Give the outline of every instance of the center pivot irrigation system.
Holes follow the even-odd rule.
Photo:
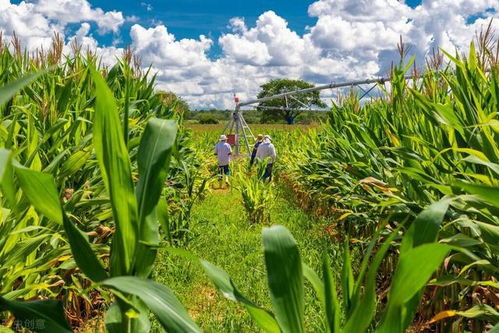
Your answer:
[[[241,102],[235,96],[235,109],[232,113],[230,118],[222,133],[227,135],[229,143],[235,147],[235,155],[239,157],[241,150],[241,140],[246,147],[248,154],[251,154],[250,140],[253,144],[255,138],[251,130],[243,116],[243,111],[241,107],[252,105],[262,102],[277,99],[284,99],[286,103],[286,107],[257,106],[261,109],[274,110],[296,110],[296,108],[293,109],[288,106],[288,97],[298,102],[307,109],[312,111],[311,106],[303,104],[292,95],[330,89],[350,87],[352,88],[357,87],[362,91],[361,99],[365,97],[375,88],[380,84],[391,81],[391,78],[383,77],[382,78],[354,81],[339,83],[331,83],[326,85],[322,85],[310,88],[296,90],[256,99]],[[361,85],[372,85],[367,89],[363,89]],[[405,76],[406,80],[415,78],[415,76]]]

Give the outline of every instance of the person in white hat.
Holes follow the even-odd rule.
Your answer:
[[[273,141],[269,135],[265,135],[262,144],[260,144],[257,150],[256,158],[262,161],[268,158],[268,162],[266,167],[265,172],[262,178],[264,181],[268,179],[270,182],[272,179],[272,173],[273,165],[276,159],[276,150],[274,146],[271,141]]]
[[[229,179],[228,177],[230,173],[229,167],[230,161],[230,156],[232,155],[232,151],[231,147],[227,142],[227,138],[225,135],[221,135],[218,142],[214,148],[214,152],[218,159],[219,171],[222,178],[221,181],[221,187],[223,188],[225,183],[229,184]]]

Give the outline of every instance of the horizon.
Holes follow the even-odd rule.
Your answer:
[[[102,1],[70,0],[46,0],[18,1],[0,0],[0,30],[7,40],[15,30],[23,45],[30,49],[48,45],[54,32],[61,33],[67,46],[73,39],[95,50],[105,64],[111,64],[128,44],[141,59],[143,66],[152,66],[157,75],[157,89],[174,92],[185,100],[192,109],[232,109],[234,92],[243,100],[256,96],[260,85],[272,79],[283,78],[301,79],[316,84],[379,77],[386,73],[391,63],[398,60],[397,43],[401,36],[416,58],[416,63],[423,64],[425,56],[434,48],[442,48],[451,52],[465,52],[474,36],[494,18],[493,25],[496,32],[499,25],[499,2],[486,0],[472,1],[405,1],[386,0],[368,1],[326,0],[294,2],[290,4],[277,0],[262,2],[197,1],[197,0],[162,2],[158,0],[137,2],[128,0],[117,3]]]

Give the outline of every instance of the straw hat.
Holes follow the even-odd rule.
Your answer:
[[[259,141],[263,140],[264,136],[263,134],[258,134],[257,139],[257,141]]]
[[[226,141],[227,140],[227,136],[225,135],[221,135],[219,139],[221,141]]]

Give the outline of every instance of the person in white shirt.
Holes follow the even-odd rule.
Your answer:
[[[220,141],[216,144],[214,148],[214,152],[217,157],[218,161],[219,171],[222,178],[220,187],[223,188],[225,183],[229,184],[229,177],[230,172],[229,167],[230,161],[230,157],[232,154],[232,150],[231,146],[227,142],[227,138],[225,135],[221,135],[219,139]]]
[[[265,135],[263,141],[259,146],[255,157],[261,161],[268,159],[268,162],[266,167],[265,172],[262,178],[265,182],[268,179],[270,182],[272,179],[272,173],[273,165],[276,159],[276,150],[274,146],[271,141],[271,137],[269,135]]]

